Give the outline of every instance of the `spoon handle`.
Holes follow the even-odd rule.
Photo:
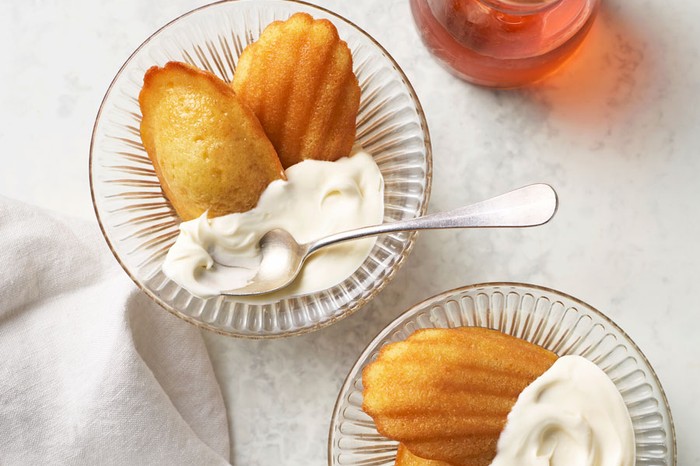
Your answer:
[[[322,238],[307,245],[309,254],[323,247],[340,242],[392,232],[432,229],[469,228],[497,228],[538,226],[548,222],[556,212],[558,204],[557,194],[552,187],[546,184],[532,184],[480,202],[449,211],[437,213],[413,219],[376,225],[343,232]]]

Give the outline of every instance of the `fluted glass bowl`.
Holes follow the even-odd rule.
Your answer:
[[[229,296],[202,300],[167,278],[160,269],[165,255],[177,236],[180,220],[163,194],[151,163],[142,146],[139,130],[141,115],[138,100],[144,74],[149,67],[173,60],[186,62],[210,71],[228,82],[232,80],[237,60],[245,46],[257,39],[266,25],[275,20],[283,20],[297,12],[306,12],[317,18],[326,18],[334,24],[352,52],[355,72],[361,87],[361,101],[357,124],[357,140],[375,159],[384,177],[384,222],[414,218],[425,213],[431,184],[431,148],[425,117],[414,91],[398,65],[376,41],[354,24],[327,10],[303,2],[276,0],[240,0],[220,2],[199,8],[181,16],[157,31],[138,48],[121,68],[105,95],[94,127],[90,156],[90,181],[94,208],[105,238],[120,264],[138,286],[165,309],[195,325],[227,335],[254,338],[286,336],[321,328],[355,311],[375,296],[392,278],[411,250],[415,234],[399,233],[381,236],[363,265],[345,281],[325,291],[265,304],[247,304]]]
[[[604,370],[620,391],[630,414],[634,428],[636,445],[636,464],[648,466],[676,466],[676,440],[670,409],[660,382],[645,356],[632,340],[610,319],[584,302],[560,292],[532,285],[509,283],[494,283],[469,286],[446,292],[416,305],[395,320],[379,333],[360,356],[344,382],[333,412],[329,436],[328,464],[334,466],[358,465],[369,466],[392,465],[395,459],[397,443],[381,436],[377,431],[372,418],[362,411],[362,369],[377,357],[379,350],[388,343],[404,340],[416,330],[426,328],[452,328],[462,326],[472,326],[496,329],[546,348],[559,355],[579,355],[587,358]]]

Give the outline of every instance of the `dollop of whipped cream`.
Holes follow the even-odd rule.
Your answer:
[[[219,295],[221,291],[233,289],[246,285],[255,275],[260,264],[261,256],[258,246],[259,239],[268,231],[275,228],[284,228],[300,243],[312,241],[334,233],[380,223],[383,219],[383,177],[372,156],[362,150],[355,150],[350,156],[333,162],[309,160],[293,165],[285,171],[288,180],[277,180],[269,184],[261,196],[256,207],[249,211],[208,219],[206,213],[196,219],[181,224],[179,236],[167,255],[162,268],[165,275],[196,295],[204,298]],[[323,248],[307,260],[300,274],[294,282],[284,289],[265,296],[268,300],[309,293],[329,288],[341,282],[357,270],[369,254],[377,238],[366,238]]]
[[[496,457],[491,465],[499,466],[633,466],[635,461],[635,444],[632,422],[622,397],[614,384],[604,372],[593,363],[580,356],[563,356],[521,393],[508,416],[506,425],[499,438]]]

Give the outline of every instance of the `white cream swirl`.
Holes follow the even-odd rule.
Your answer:
[[[498,453],[491,466],[633,466],[635,461],[635,443],[632,422],[622,397],[613,383],[604,372],[593,363],[580,356],[565,356],[558,359],[553,366],[526,388],[520,395],[508,416],[507,424],[498,441]]]
[[[269,230],[276,228],[287,229],[299,243],[312,241],[334,233],[382,222],[384,209],[383,202],[383,177],[372,156],[362,151],[356,151],[350,157],[331,162],[310,160],[299,163],[286,170],[287,180],[278,180],[271,183],[262,194],[256,207],[248,212],[232,214],[207,220],[206,213],[199,218],[181,224],[178,238],[167,254],[163,267],[164,274],[194,294],[204,298],[219,295],[221,290],[232,289],[245,285],[255,274],[260,262],[260,252],[257,246],[260,237]],[[309,258],[296,281],[283,290],[265,297],[269,300],[314,292],[334,286],[355,272],[368,255],[376,239],[371,238],[339,244],[323,249]],[[218,264],[225,264],[234,267],[223,267]]]

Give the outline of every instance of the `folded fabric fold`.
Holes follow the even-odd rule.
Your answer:
[[[223,399],[199,330],[162,310],[137,289],[113,259],[95,224],[62,217],[0,196],[0,374],[0,464],[161,464],[165,465],[228,464],[229,452],[228,424]]]

